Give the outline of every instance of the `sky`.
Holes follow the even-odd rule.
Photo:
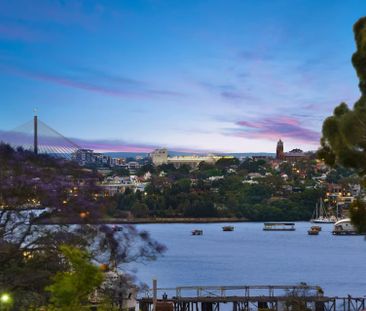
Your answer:
[[[35,107],[40,119],[51,127],[79,144],[106,151],[150,151],[156,147],[166,147],[170,150],[220,152],[274,152],[279,137],[285,142],[285,150],[296,148],[313,151],[318,148],[322,122],[341,101],[352,106],[359,96],[358,81],[350,60],[355,48],[352,26],[358,19],[366,14],[366,0],[144,0],[86,0],[60,1],[40,0],[0,0],[0,131],[8,131],[32,119]]]

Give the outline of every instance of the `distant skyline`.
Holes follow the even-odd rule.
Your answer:
[[[318,148],[322,121],[342,101],[352,106],[359,96],[358,81],[350,60],[355,48],[352,25],[366,13],[366,0],[254,0],[210,0],[82,1],[0,0],[0,131],[10,130],[31,119],[35,107],[41,119],[66,136],[88,144],[98,150],[147,152],[155,147],[166,147],[172,150],[227,152],[274,152],[279,137],[285,142],[285,150],[296,148],[313,151]]]

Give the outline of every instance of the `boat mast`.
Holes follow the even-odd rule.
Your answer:
[[[318,219],[319,217],[319,205],[317,201],[316,206],[316,212],[315,219]]]

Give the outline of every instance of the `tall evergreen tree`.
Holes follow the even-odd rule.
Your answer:
[[[326,163],[332,166],[340,165],[344,167],[352,168],[362,177],[366,178],[366,17],[363,17],[354,24],[354,32],[357,50],[352,57],[352,62],[359,79],[359,88],[361,92],[361,96],[351,109],[346,103],[342,103],[335,108],[333,114],[324,121],[322,130],[321,147],[318,153],[319,158],[324,159]],[[366,210],[362,201],[358,200],[354,205],[351,211],[352,220],[360,231],[365,227],[362,220],[360,223],[360,218],[366,219],[363,215],[361,218],[360,212]]]

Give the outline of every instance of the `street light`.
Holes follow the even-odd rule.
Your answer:
[[[11,302],[11,298],[9,294],[7,293],[3,293],[2,295],[1,293],[0,299],[1,303],[6,304]]]
[[[10,309],[12,305],[12,297],[7,293],[1,293],[0,296],[0,310],[10,310]]]

